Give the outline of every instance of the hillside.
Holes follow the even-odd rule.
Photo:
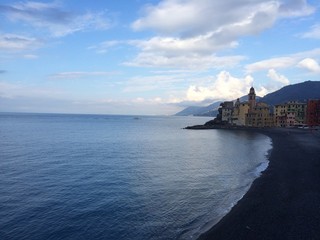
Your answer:
[[[219,108],[221,101],[217,101],[219,102],[215,102],[209,105],[204,107],[194,106],[190,106],[179,112],[174,115],[177,116],[216,116],[218,108]]]
[[[320,81],[306,81],[306,82],[295,84],[289,85],[282,88],[272,93],[268,94],[261,99],[260,101],[265,102],[271,105],[273,105],[283,103],[289,101],[296,101],[305,102],[309,99],[320,99]]]

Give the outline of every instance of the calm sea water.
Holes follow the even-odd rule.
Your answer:
[[[228,212],[234,203],[242,197],[258,174],[258,170],[266,166],[266,155],[271,146],[271,140],[263,135],[245,132],[236,132],[220,130],[194,131],[181,129],[187,125],[202,124],[209,119],[190,117],[147,117],[88,115],[30,114],[7,114],[1,113],[0,121],[0,239],[118,239],[127,240],[154,239],[195,239]]]

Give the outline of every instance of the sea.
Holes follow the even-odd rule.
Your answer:
[[[186,130],[182,128],[191,125],[202,124],[211,119],[202,117],[143,116],[90,115],[62,114],[0,113],[0,240],[72,239],[145,240],[196,239],[221,219],[245,194],[252,183],[268,165],[267,155],[272,147],[271,139],[264,135],[252,132],[223,130]]]

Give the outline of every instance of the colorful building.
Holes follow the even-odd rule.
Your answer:
[[[294,101],[289,101],[289,102],[282,104],[278,104],[274,106],[274,108],[275,126],[280,127],[289,127],[293,126],[304,125],[306,122],[306,118],[307,104]]]
[[[246,119],[245,124],[246,126],[257,127],[273,127],[274,125],[274,118],[272,113],[271,113],[269,105],[260,102],[256,104],[256,96],[255,91],[253,87],[251,87],[248,96],[249,109],[247,114],[246,115]]]
[[[307,104],[307,116],[306,121],[308,126],[320,126],[320,101],[319,99],[317,100],[309,100]]]

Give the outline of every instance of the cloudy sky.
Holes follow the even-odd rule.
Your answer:
[[[231,100],[246,94],[251,86],[254,86],[258,95],[263,96],[286,85],[311,80],[320,80],[320,2],[316,0],[125,0],[80,0],[30,1],[0,0],[0,112],[49,112],[72,113],[127,114],[172,114],[190,105],[206,105],[218,100]]]

